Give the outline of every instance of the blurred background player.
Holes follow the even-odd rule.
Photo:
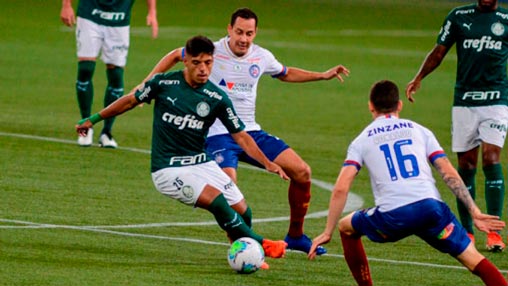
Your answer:
[[[95,123],[123,113],[142,103],[155,102],[154,107],[151,165],[152,179],[158,191],[187,205],[205,209],[212,213],[220,227],[226,231],[231,241],[243,237],[250,237],[256,240],[262,245],[266,255],[275,258],[282,257],[285,253],[286,242],[268,240],[257,234],[250,228],[251,214],[242,194],[236,185],[207,154],[204,148],[206,133],[215,120],[219,119],[247,153],[253,157],[269,171],[277,174],[284,179],[288,179],[282,168],[268,159],[262,152],[251,137],[244,131],[245,125],[237,116],[230,100],[222,91],[208,80],[213,64],[214,45],[207,37],[197,36],[188,40],[185,47],[187,51],[184,61],[185,70],[161,74],[146,82],[143,87],[120,98],[104,109],[88,118],[81,120],[75,128],[80,136],[85,136]],[[238,214],[231,206],[243,210],[243,216]]]
[[[336,78],[342,82],[342,76],[349,74],[349,70],[340,64],[324,72],[313,72],[282,65],[271,52],[253,43],[257,33],[258,18],[254,12],[247,8],[240,8],[233,13],[227,29],[228,35],[215,43],[215,64],[210,77],[211,81],[222,89],[231,99],[240,119],[246,124],[246,131],[250,134],[267,157],[281,166],[290,178],[288,194],[290,209],[290,223],[288,232],[285,239],[290,249],[308,252],[312,242],[304,233],[303,229],[304,219],[309,206],[311,194],[311,170],[307,163],[291,148],[281,139],[262,130],[255,118],[257,90],[257,86],[261,75],[266,74],[285,82],[305,82],[321,80],[328,80]],[[225,127],[219,120],[210,129],[207,140],[207,152],[213,156],[221,168],[236,182],[238,162],[242,161],[262,168],[262,166],[243,151],[228,133]],[[167,54],[154,68],[145,80],[149,79],[155,74],[169,70],[184,57],[185,52],[183,48],[178,48]],[[327,250],[322,247],[318,249],[318,254],[325,254]]]
[[[61,19],[64,24],[70,27],[76,25],[76,34],[78,65],[76,88],[78,103],[82,119],[91,116],[94,93],[92,78],[95,70],[97,56],[101,53],[101,58],[106,65],[107,85],[104,98],[104,108],[124,94],[123,75],[128,53],[130,37],[129,33],[131,13],[134,0],[79,0],[76,19],[71,0],[62,0]],[[100,147],[114,148],[118,146],[112,135],[112,128],[115,117],[104,120],[104,125],[99,138]],[[152,37],[156,39],[158,32],[158,24],[156,14],[156,0],[147,0],[148,11],[147,24],[152,27]],[[86,136],[78,137],[78,145],[83,146],[91,146],[93,142],[93,130],[89,130]]]
[[[505,192],[503,171],[500,162],[500,156],[508,126],[508,87],[507,72],[508,46],[508,10],[498,7],[498,0],[478,0],[477,4],[473,4],[456,8],[449,13],[443,24],[434,48],[427,56],[413,80],[407,84],[406,96],[413,103],[413,94],[419,89],[423,79],[438,67],[451,47],[456,44],[458,62],[452,114],[452,151],[458,154],[458,172],[468,188],[474,200],[476,196],[476,182],[475,178],[478,162],[478,154],[481,147],[483,171],[485,178],[485,196],[487,213],[501,217]],[[474,241],[472,220],[461,200],[456,200],[460,218],[470,237]],[[503,250],[505,246],[499,233],[493,231],[487,235],[487,249],[494,252]]]
[[[361,239],[364,234],[372,241],[380,243],[394,242],[414,234],[436,249],[454,257],[475,275],[479,276],[486,285],[493,286],[508,285],[505,279],[496,267],[477,250],[464,229],[446,204],[441,200],[428,160],[432,163],[454,195],[461,201],[472,216],[475,226],[480,230],[486,232],[502,229],[505,224],[496,216],[482,214],[469,193],[465,185],[449,160],[432,132],[426,128],[410,120],[398,118],[402,107],[397,86],[392,81],[379,81],[372,87],[368,106],[374,120],[353,140],[348,149],[347,156],[336,182],[330,199],[329,210],[325,231],[314,239],[309,258],[314,259],[316,246],[329,242],[338,223],[345,259],[354,278],[359,285],[368,286],[373,285],[368,263]],[[363,165],[368,168],[375,204],[373,208],[356,211],[340,219],[346,203],[348,193],[355,178]]]

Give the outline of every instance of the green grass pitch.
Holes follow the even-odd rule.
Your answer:
[[[330,254],[311,262],[301,253],[289,252],[286,258],[278,260],[268,259],[272,269],[249,275],[237,275],[229,268],[226,257],[228,245],[226,236],[215,224],[211,215],[203,210],[194,210],[159,194],[152,185],[149,170],[149,155],[152,109],[148,104],[117,119],[113,133],[122,148],[115,150],[76,147],[74,126],[79,116],[74,89],[76,68],[74,31],[63,26],[59,19],[61,1],[23,0],[3,0],[0,10],[0,285],[353,285],[354,281],[343,258],[338,233],[327,247]],[[282,138],[296,150],[312,167],[315,184],[309,213],[314,214],[305,224],[306,233],[313,237],[323,231],[330,192],[328,187],[334,182],[349,143],[371,119],[367,107],[369,87],[377,80],[390,79],[396,82],[402,92],[415,74],[426,54],[433,46],[442,21],[451,8],[466,3],[440,0],[387,0],[199,1],[158,1],[159,38],[153,41],[145,24],[146,6],[143,0],[138,0],[133,10],[131,46],[125,76],[126,91],[138,84],[164,54],[182,45],[191,35],[202,34],[216,40],[225,35],[230,15],[237,7],[248,6],[258,13],[259,19],[257,43],[269,49],[286,65],[321,71],[338,64],[346,65],[352,73],[342,85],[336,80],[302,84],[287,84],[266,77],[260,80],[257,117],[265,130]],[[375,285],[477,285],[482,282],[466,270],[455,260],[434,250],[415,237],[392,244],[375,244],[364,240]],[[414,104],[405,101],[402,116],[416,120],[433,130],[454,163],[456,159],[450,148],[450,116],[456,59],[453,50],[440,67],[425,80]],[[256,231],[270,238],[282,239],[287,231],[287,183],[272,175],[242,167],[239,171],[239,184],[253,210]],[[353,186],[354,198],[363,200],[363,206],[371,206],[373,201],[366,172],[362,170]],[[94,78],[95,92],[94,113],[101,108],[105,84],[105,66],[99,60]],[[507,253],[493,254],[485,251],[485,235],[477,234],[477,247],[505,273],[508,268]],[[478,172],[478,203],[484,210],[483,175]],[[439,181],[444,200],[455,210],[455,199]],[[502,166],[507,165],[505,152]]]

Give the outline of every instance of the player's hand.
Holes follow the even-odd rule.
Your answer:
[[[498,216],[490,215],[481,213],[476,215],[473,218],[473,222],[476,228],[481,231],[487,233],[489,232],[502,230],[505,226],[505,222],[500,220]]]
[[[289,180],[289,178],[282,168],[278,165],[275,163],[271,162],[266,165],[265,168],[268,172],[274,173],[279,175],[279,177],[285,180]]]
[[[325,78],[328,80],[334,78],[334,77],[338,79],[339,81],[344,82],[343,75],[345,76],[349,76],[349,70],[345,67],[341,65],[339,65],[332,68],[325,72]]]
[[[312,260],[313,259],[316,257],[316,248],[321,245],[323,244],[327,244],[331,239],[332,237],[329,235],[325,233],[323,233],[313,239],[313,242],[308,254],[308,259]]]
[[[75,125],[76,133],[77,131],[78,135],[83,137],[87,135],[89,129],[92,128],[93,125],[89,119],[85,119],[83,122],[83,120],[79,121],[77,125]]]
[[[158,37],[158,32],[159,28],[157,18],[155,14],[150,13],[147,17],[147,25],[150,26],[151,26],[152,32],[152,38],[154,39]]]
[[[406,96],[408,100],[412,103],[414,103],[414,98],[413,96],[420,87],[420,81],[414,79],[410,82],[409,82],[406,88]]]
[[[73,27],[74,26],[76,22],[76,18],[72,6],[68,5],[70,6],[64,6],[62,7],[60,16],[61,20],[65,25],[69,27]]]

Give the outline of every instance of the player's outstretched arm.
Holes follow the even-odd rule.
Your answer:
[[[61,20],[65,25],[69,27],[73,27],[76,23],[76,19],[74,11],[72,7],[72,3],[71,0],[62,0],[62,6],[60,16]]]
[[[314,259],[316,255],[315,249],[320,245],[328,243],[332,239],[333,233],[337,226],[345,206],[350,188],[358,171],[355,166],[344,166],[341,170],[335,184],[330,198],[327,221],[325,229],[322,234],[314,238],[311,248],[308,254],[308,259]]]
[[[506,226],[504,222],[499,220],[499,217],[482,213],[472,198],[468,190],[457,171],[446,157],[442,157],[434,160],[434,165],[446,184],[452,192],[464,205],[468,210],[476,227],[481,231],[488,232],[500,230]]]
[[[236,142],[248,155],[256,160],[265,167],[266,170],[272,173],[278,174],[282,179],[286,180],[290,179],[281,167],[275,163],[269,160],[262,151],[261,151],[256,143],[249,134],[245,131],[241,131],[236,133],[232,133],[231,135]]]
[[[294,67],[288,67],[286,74],[277,78],[282,81],[289,82],[306,82],[322,80],[328,80],[336,78],[343,83],[345,77],[349,76],[349,70],[342,65],[337,65],[324,72],[318,72],[310,71]]]

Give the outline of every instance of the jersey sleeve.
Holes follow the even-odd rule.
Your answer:
[[[428,158],[428,160],[432,163],[437,159],[442,157],[446,157],[446,155],[443,149],[440,145],[437,139],[433,133],[429,129],[422,127],[423,132],[426,139],[426,154]]]
[[[361,150],[360,141],[357,137],[349,146],[347,152],[346,158],[343,164],[343,166],[354,166],[359,171],[361,168],[363,164],[363,158]]]
[[[278,77],[285,75],[287,72],[287,67],[280,63],[271,52],[265,49],[264,51],[264,55],[263,57],[266,62],[266,66],[264,72],[266,74],[268,74],[275,78]]]
[[[234,108],[230,99],[221,91],[223,98],[220,103],[218,107],[218,111],[217,116],[226,128],[229,133],[236,133],[241,131],[245,129],[245,125],[238,116]]]
[[[443,45],[447,47],[451,47],[456,41],[456,33],[454,11],[451,11],[445,19],[441,27],[437,40],[437,44]]]
[[[161,74],[155,74],[149,81],[145,82],[143,86],[139,88],[135,91],[135,97],[139,103],[140,102],[141,102],[150,104],[151,100],[155,98],[154,97],[159,88],[159,84],[158,83],[161,76]]]

